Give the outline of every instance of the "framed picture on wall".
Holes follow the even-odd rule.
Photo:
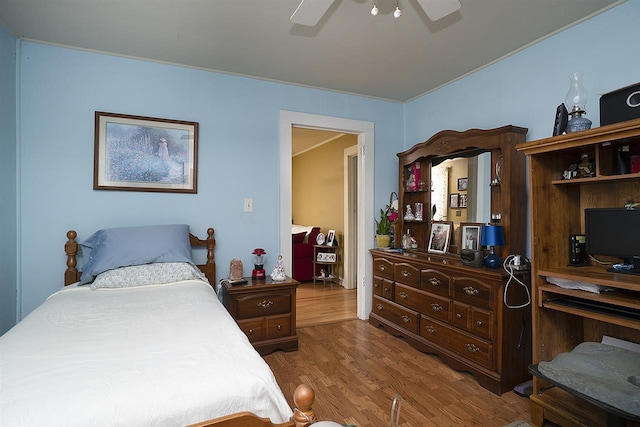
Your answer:
[[[450,203],[449,207],[452,209],[455,209],[459,207],[459,196],[461,196],[457,193],[452,193],[454,194],[450,194]]]
[[[468,197],[467,199],[467,194],[460,194],[459,197],[459,207],[462,208],[467,208],[467,203]]]
[[[462,178],[458,178],[457,182],[458,184],[458,191],[467,191],[468,187],[468,178],[466,177]]]
[[[95,112],[94,171],[94,190],[114,190],[160,192],[197,193],[197,159],[198,123],[175,120],[101,112]]]
[[[433,253],[445,254],[448,250],[450,242],[453,226],[453,222],[449,221],[432,221],[428,247],[428,252]]]

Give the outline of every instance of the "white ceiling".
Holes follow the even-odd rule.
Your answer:
[[[618,0],[460,0],[462,9],[433,23],[415,0],[398,0],[403,16],[393,19],[395,0],[376,0],[380,13],[375,18],[369,14],[374,0],[336,0],[315,28],[295,25],[288,20],[301,0],[0,0],[0,20],[14,35],[25,39],[260,78],[402,102],[419,96],[463,76],[622,1]]]

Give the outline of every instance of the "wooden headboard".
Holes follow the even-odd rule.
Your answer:
[[[214,257],[214,249],[216,245],[213,228],[207,228],[207,238],[203,240],[190,233],[190,243],[193,248],[205,247],[207,251],[206,263],[197,265],[208,279],[210,284],[215,290],[216,278],[216,267]],[[76,257],[77,253],[81,251],[81,245],[76,241],[77,233],[73,230],[69,230],[66,235],[68,240],[65,244],[65,250],[67,257],[66,263],[67,267],[64,274],[64,285],[66,286],[77,282],[80,280],[82,272],[77,269],[77,261]]]

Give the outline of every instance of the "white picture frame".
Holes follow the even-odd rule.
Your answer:
[[[318,253],[316,258],[316,262],[333,263],[335,263],[337,259],[336,253]]]
[[[444,254],[448,252],[449,245],[451,237],[451,233],[453,228],[453,222],[447,221],[434,221],[431,225],[430,235],[428,247],[428,252],[431,253]]]
[[[329,230],[327,236],[326,246],[333,246],[335,237],[335,230]]]

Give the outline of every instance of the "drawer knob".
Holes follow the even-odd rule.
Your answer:
[[[380,285],[376,283],[375,285],[374,283],[374,288],[379,288],[380,286]]]
[[[405,315],[401,317],[403,318],[402,319],[404,323],[409,323],[411,322],[411,318]]]
[[[425,328],[428,333],[431,334],[435,334],[437,333],[437,329],[434,327],[430,325],[427,325]]]
[[[384,272],[386,268],[384,265],[379,265],[379,270]]]
[[[470,286],[468,286],[463,288],[463,290],[470,296],[474,296],[478,294],[479,292],[478,290]]]
[[[431,307],[434,311],[439,312],[443,310],[443,307],[440,305],[436,303],[432,303],[434,304],[431,304]]]
[[[434,277],[432,277],[428,279],[428,283],[433,286],[439,286],[441,285],[441,281],[438,279]]]
[[[401,273],[403,277],[407,278],[411,276],[411,272],[406,270],[403,270]]]
[[[460,319],[461,317],[462,319],[462,314],[458,313],[456,313],[456,318]]]
[[[483,322],[482,321],[478,321],[476,322],[477,326],[482,326],[483,324]]]
[[[404,292],[400,292],[400,296],[402,299],[406,299],[408,298],[408,294]]]
[[[249,335],[251,335],[255,332],[254,331],[253,329],[249,329],[248,332]]]
[[[274,302],[270,300],[263,300],[257,304],[258,306],[264,309],[267,309],[274,304]]]
[[[377,309],[381,311],[384,308],[382,304],[377,304]]]
[[[277,327],[278,330],[282,330],[282,325],[280,324],[278,324]]]
[[[473,344],[472,344],[469,343],[464,346],[471,352],[474,353],[478,353],[480,350],[480,348],[479,348]]]
[[[392,290],[388,287],[385,287],[384,290],[385,293],[389,292]]]

